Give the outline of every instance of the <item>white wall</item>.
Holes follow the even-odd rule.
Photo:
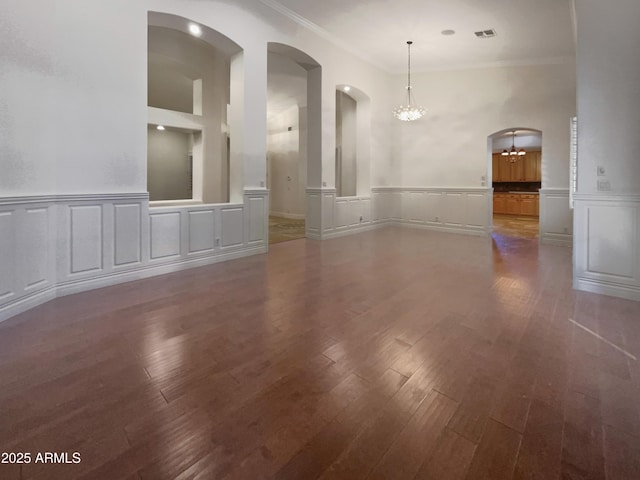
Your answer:
[[[580,193],[594,193],[598,191],[597,182],[597,165],[605,167],[605,179],[609,181],[612,193],[640,193],[640,93],[640,59],[637,52],[640,41],[640,31],[637,24],[640,17],[640,3],[633,0],[616,0],[615,5],[589,0],[576,2],[578,27],[577,71],[578,75],[578,188]]]
[[[8,0],[0,4],[0,42],[2,46],[0,87],[0,195],[27,195],[60,192],[142,192],[146,190],[146,62],[145,58],[146,40],[146,10],[143,3],[118,0],[107,2],[85,2],[78,0],[65,0],[54,2],[27,2]]]
[[[640,16],[640,3],[634,0],[619,0],[613,5],[593,0],[581,0],[576,3],[578,33],[577,66],[578,140],[578,192],[575,196],[574,285],[580,289],[640,300],[640,163],[637,156],[640,151],[640,58],[637,53],[640,37],[637,21]],[[597,166],[603,167],[604,173],[598,176]]]
[[[191,168],[189,155],[192,150],[192,139],[190,138],[192,134],[168,129],[160,131],[150,126],[148,130],[148,185],[150,201],[159,200],[192,199],[191,180]]]
[[[569,118],[575,114],[575,64],[568,64],[509,67],[418,73],[412,75],[412,85],[417,102],[428,109],[426,116],[417,122],[398,122],[393,124],[394,142],[394,156],[401,159],[400,185],[406,186],[455,187],[479,187],[488,168],[487,137],[495,132],[512,127],[529,127],[542,131],[543,188],[569,188]],[[395,76],[393,89],[399,103],[402,99],[405,85],[405,76]]]

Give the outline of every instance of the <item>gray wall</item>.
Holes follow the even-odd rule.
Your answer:
[[[151,201],[166,200],[192,199],[191,180],[191,167],[189,163],[189,153],[191,149],[191,134],[183,132],[170,130],[160,131],[153,127],[148,127],[148,188]]]
[[[337,196],[341,197],[346,196],[356,196],[357,172],[357,154],[356,150],[357,140],[357,102],[348,95],[340,91],[336,91],[336,145],[337,149],[336,182]]]

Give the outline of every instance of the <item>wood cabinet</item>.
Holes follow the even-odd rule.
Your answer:
[[[506,213],[506,209],[507,209],[506,203],[507,199],[505,195],[497,194],[494,193],[493,200],[493,209],[494,213]]]
[[[498,193],[493,194],[493,213],[498,214],[505,214],[529,216],[539,216],[539,195],[535,194],[507,193]]]
[[[492,157],[493,176],[492,177],[493,182],[541,182],[541,151],[531,151],[522,156],[518,156],[514,162],[509,161],[509,156],[503,156],[499,153],[494,153]]]

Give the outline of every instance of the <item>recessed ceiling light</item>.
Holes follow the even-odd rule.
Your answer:
[[[343,88],[345,92],[349,92],[351,89],[351,87],[349,86],[344,86],[344,88]]]
[[[442,31],[441,34],[445,36],[451,36],[456,34],[455,30],[450,29],[446,29]]]
[[[166,128],[162,125],[158,125],[156,128],[158,129],[156,130],[164,131],[165,129]]]
[[[188,29],[189,27],[189,32],[193,35],[197,37],[201,36],[202,32],[202,30],[200,26],[194,23],[190,23]]]

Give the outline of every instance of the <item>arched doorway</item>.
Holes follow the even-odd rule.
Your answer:
[[[270,191],[269,242],[273,243],[305,237],[309,222],[319,222],[318,213],[307,207],[307,188],[321,185],[321,67],[312,57],[293,47],[278,43],[268,43],[267,132],[267,187]]]
[[[540,210],[539,192],[542,180],[542,131],[527,127],[510,127],[488,135],[488,181],[493,190],[492,230],[494,235],[535,239],[539,237],[540,224],[539,220]]]

